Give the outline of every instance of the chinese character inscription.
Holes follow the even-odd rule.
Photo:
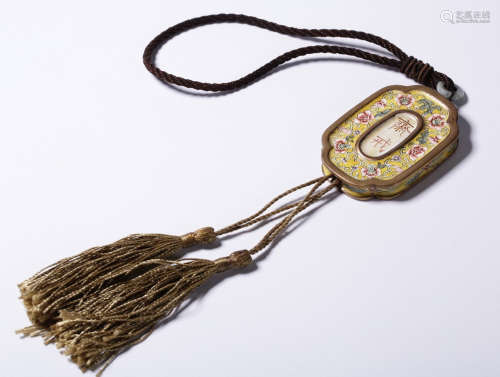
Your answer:
[[[421,125],[421,119],[418,114],[407,111],[401,111],[388,117],[387,119],[382,121],[370,129],[366,135],[360,142],[359,149],[364,156],[375,159],[385,155],[397,148],[403,145],[417,132]]]

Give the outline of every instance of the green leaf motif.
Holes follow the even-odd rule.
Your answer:
[[[377,113],[376,113],[374,117],[376,118],[381,117],[387,114],[392,110],[388,109],[387,110],[381,111]]]
[[[421,145],[426,143],[427,138],[429,134],[429,130],[427,129],[426,129],[422,131],[418,137],[417,140],[419,143]]]
[[[418,107],[419,110],[423,111],[423,116],[430,115],[432,114],[434,110],[440,111],[441,110],[441,106],[435,104],[431,101],[427,99],[423,98],[417,101],[419,106]]]

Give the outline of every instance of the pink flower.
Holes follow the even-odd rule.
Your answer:
[[[440,114],[434,114],[428,118],[429,123],[431,127],[438,129],[442,128],[446,123],[445,120],[445,116],[444,116]]]
[[[433,144],[438,144],[440,142],[440,138],[437,136],[433,136],[429,138]]]
[[[361,169],[361,172],[362,176],[371,177],[375,177],[380,175],[381,173],[380,169],[375,166],[371,165],[367,166],[369,167],[365,167]]]
[[[425,153],[426,149],[426,148],[420,145],[415,145],[409,150],[408,150],[407,154],[408,154],[411,160],[415,160],[419,158]]]
[[[412,95],[408,94],[398,94],[396,98],[397,102],[402,106],[411,106],[414,102],[414,98]]]
[[[352,132],[350,128],[344,127],[340,127],[339,130],[339,132],[344,133],[342,134],[350,135]]]
[[[357,115],[357,119],[354,121],[357,123],[363,123],[365,124],[374,119],[374,117],[371,111],[367,110],[363,112],[362,112]]]
[[[378,100],[380,101],[375,102],[375,107],[379,108],[383,108],[387,105],[387,101],[386,100],[382,98],[382,99]]]
[[[340,153],[344,153],[346,150],[348,145],[347,144],[346,140],[342,139],[341,139],[334,141],[334,148],[335,152]]]

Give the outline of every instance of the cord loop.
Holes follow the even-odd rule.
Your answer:
[[[215,14],[190,19],[173,26],[164,31],[157,36],[146,46],[143,56],[144,65],[159,80],[167,84],[172,84],[198,90],[217,92],[231,91],[240,89],[263,77],[278,66],[298,57],[318,53],[326,53],[347,55],[370,61],[380,65],[396,69],[403,73],[408,77],[424,85],[435,88],[438,82],[442,81],[446,89],[454,93],[457,89],[452,79],[443,73],[434,70],[432,66],[406,54],[399,48],[387,40],[378,36],[360,31],[340,29],[307,29],[290,27],[243,14]],[[165,43],[177,35],[193,28],[218,23],[233,23],[246,24],[282,34],[300,38],[318,38],[335,37],[355,39],[373,43],[383,48],[393,55],[396,59],[377,54],[370,53],[362,49],[329,44],[308,46],[289,51],[273,59],[254,71],[238,79],[222,83],[209,83],[192,80],[177,76],[159,69],[155,63],[155,58],[158,51]]]

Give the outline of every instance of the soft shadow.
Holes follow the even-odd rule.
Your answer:
[[[466,92],[464,90],[464,97],[459,100],[454,101],[455,106],[458,108],[462,107],[464,105],[468,102],[468,96]]]
[[[226,279],[238,275],[251,273],[258,269],[257,263],[266,258],[278,243],[291,233],[291,232],[313,216],[316,211],[317,211],[333,199],[341,194],[339,190],[329,193],[315,203],[304,213],[296,218],[290,223],[288,228],[282,233],[261,253],[256,257],[251,265],[243,269],[230,270],[216,275],[210,278],[192,292],[187,299],[183,302],[161,321],[154,326],[154,330],[162,328],[170,322],[174,320],[184,311],[195,302],[200,302],[210,290]],[[260,227],[271,220],[269,219],[265,222],[261,222],[246,230],[239,233],[250,231]],[[120,357],[134,346],[132,345],[120,351],[116,357]],[[150,336],[152,331],[142,337],[141,341]],[[283,217],[286,213],[278,215],[276,218]],[[97,369],[103,367],[103,364],[94,368]],[[100,370],[102,371],[108,367],[109,364]],[[301,199],[296,199],[288,203],[294,202]],[[223,239],[229,239],[229,236]]]
[[[459,115],[457,124],[459,129],[459,141],[457,149],[453,154],[434,170],[432,171],[400,196],[393,200],[404,201],[411,200],[429,187],[435,184],[449,172],[462,162],[473,150],[471,139],[471,125],[463,116]]]
[[[354,63],[368,66],[372,66],[395,72],[399,72],[397,69],[368,61],[362,60],[356,58],[340,57],[319,57],[315,58],[305,58],[295,61],[285,63],[262,76],[246,85],[233,90],[231,90],[220,92],[205,92],[178,86],[173,84],[162,82],[163,85],[169,89],[187,95],[199,97],[216,97],[225,96],[239,91],[245,88],[277,73],[290,68],[306,64],[315,63],[346,62]]]
[[[342,47],[355,48],[369,52],[375,53],[379,55],[382,55],[386,57],[396,59],[394,55],[387,50],[383,48],[376,45],[368,45],[357,43],[355,43],[351,38],[350,42],[343,42],[336,39],[328,39],[328,37],[323,38],[319,37],[294,37],[301,40],[323,44],[334,45]],[[370,43],[369,41],[365,43]]]
[[[275,247],[294,230],[312,217],[316,212],[333,199],[340,195],[341,191],[335,191],[327,194],[302,214],[296,217],[290,224],[288,228],[254,259],[254,263],[243,269],[230,270],[216,275],[210,278],[194,291],[185,302],[181,305],[162,321],[159,327],[164,326],[174,319],[191,305],[195,302],[202,300],[209,291],[224,280],[233,276],[251,273],[258,269],[258,263],[266,258]],[[250,231],[265,225],[263,221],[255,226],[248,230],[242,231],[239,233]],[[285,216],[282,213],[279,217]],[[230,237],[226,237],[222,240],[227,239]]]
[[[232,90],[220,92],[207,92],[186,88],[173,84],[162,82],[167,88],[187,95],[203,97],[217,97],[231,94],[247,87],[283,70],[304,64],[310,63],[343,61],[375,66],[381,68],[398,72],[398,70],[394,68],[363,60],[357,58],[341,57],[320,57],[318,58],[305,58],[295,61],[285,63],[274,69],[263,76],[242,87]],[[377,54],[384,57],[397,59],[392,53],[381,47],[374,45],[370,45],[368,41],[364,44],[351,41],[347,42],[341,41],[335,38],[321,37],[308,37],[292,36],[293,38],[325,45],[332,45],[342,47],[353,48]]]

